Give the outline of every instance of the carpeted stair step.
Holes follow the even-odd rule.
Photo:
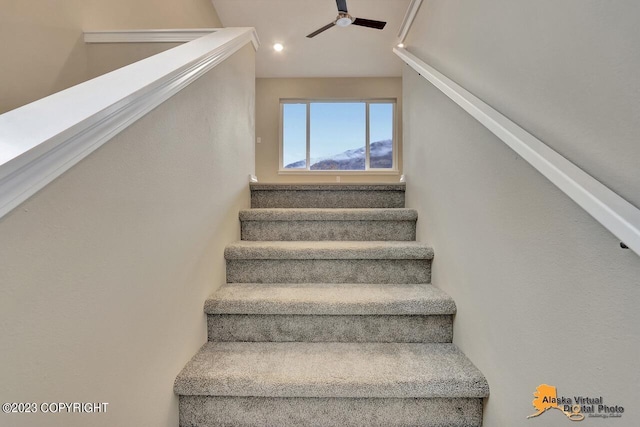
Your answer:
[[[269,209],[250,209],[240,211],[241,235],[241,240],[264,241],[294,241],[305,240],[314,241],[325,240],[378,241],[415,241],[416,231],[417,211],[412,209],[352,209],[303,208],[293,209],[271,208]]]
[[[313,426],[380,426],[384,425],[447,426],[481,426],[482,398],[488,396],[488,384],[476,367],[452,344],[360,343],[271,343],[211,342],[204,345],[177,377],[174,388],[180,399],[180,426],[240,425],[263,426],[277,425],[284,426],[306,425]]]
[[[455,304],[449,296],[432,285],[420,284],[391,285],[385,284],[274,284],[231,283],[223,286],[205,302],[205,312],[208,316],[208,335],[210,341],[294,341],[317,342],[452,342],[452,316],[456,310]]]
[[[452,344],[452,318],[457,308],[451,298],[430,284],[432,248],[415,241],[416,211],[404,208],[405,184],[255,184],[251,184],[251,209],[240,212],[242,240],[226,247],[227,283],[206,301],[209,340],[177,376],[174,389],[179,396],[180,427],[243,426],[380,427],[384,426],[477,427],[482,425],[482,401],[489,393],[487,382],[475,366]]]
[[[228,283],[398,283],[430,283],[430,264],[433,257],[432,248],[417,242],[401,242],[393,241],[383,242],[317,241],[278,242],[274,241],[240,241],[228,245],[225,250]]]
[[[301,398],[294,397],[284,398],[251,397],[200,396],[179,396],[179,427],[186,427],[333,427],[482,427],[482,399],[476,398]]]
[[[250,187],[251,191],[251,208],[403,208],[405,201],[405,184],[343,184],[339,183],[317,184],[276,184],[252,183]]]

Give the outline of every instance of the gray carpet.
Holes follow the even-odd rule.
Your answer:
[[[433,248],[415,241],[418,212],[404,208],[405,184],[251,184],[252,209],[240,211],[242,240],[228,245],[225,251],[227,283],[205,301],[209,340],[178,375],[173,388],[180,397],[180,427],[247,426],[276,426],[371,427],[375,426],[474,427],[482,426],[482,399],[490,394],[486,378],[453,344],[453,318],[457,308],[452,298],[430,283]]]

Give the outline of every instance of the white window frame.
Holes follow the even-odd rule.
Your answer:
[[[399,175],[398,165],[397,108],[397,98],[347,99],[311,99],[281,98],[280,103],[279,126],[279,167],[278,174],[287,175],[295,175],[300,174],[311,175]],[[365,170],[310,170],[310,105],[313,103],[364,103],[366,112],[365,119],[366,134],[365,149]],[[306,104],[306,115],[307,119],[306,128],[306,168],[286,169],[284,167],[283,160],[284,148],[283,134],[284,104]],[[370,108],[370,104],[375,104],[378,103],[393,104],[392,135],[392,168],[370,168],[370,124],[369,120]]]

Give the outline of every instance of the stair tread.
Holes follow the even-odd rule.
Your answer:
[[[239,217],[241,221],[415,221],[419,215],[415,209],[397,208],[253,208],[255,209],[240,210]]]
[[[488,384],[478,369],[452,344],[360,343],[317,343],[295,342],[282,343],[264,342],[253,343],[235,342],[211,342],[204,345],[177,377],[174,387],[176,393],[182,395],[281,397],[321,397],[424,398],[487,397],[489,392]]]
[[[314,284],[289,284],[273,283],[267,284],[245,283],[228,283],[208,298],[205,304],[205,313],[210,314],[262,314],[283,315],[287,314],[322,315],[449,315],[456,313],[456,307],[452,298],[435,286],[427,284],[332,284],[328,283]]]
[[[433,249],[421,242],[407,241],[239,241],[228,245],[225,249],[225,259],[232,259],[433,259]]]

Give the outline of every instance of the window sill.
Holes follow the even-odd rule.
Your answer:
[[[342,175],[340,176],[355,175],[369,175],[373,176],[378,175],[400,175],[400,172],[396,169],[391,170],[336,170],[338,171],[330,170],[279,170],[277,175],[331,175],[335,176]]]

